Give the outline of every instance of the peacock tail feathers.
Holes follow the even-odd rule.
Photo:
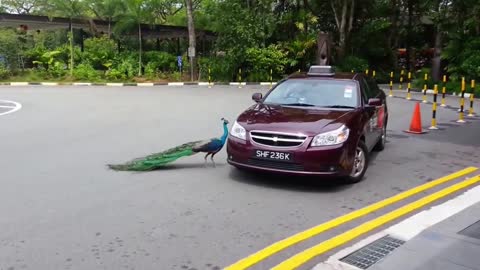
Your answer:
[[[193,142],[185,143],[181,145],[171,148],[162,152],[151,154],[150,155],[132,160],[123,164],[110,164],[107,166],[111,169],[119,171],[147,171],[156,169],[166,165],[182,157],[189,156],[198,153],[194,149],[200,144],[204,143],[204,141],[195,141]]]

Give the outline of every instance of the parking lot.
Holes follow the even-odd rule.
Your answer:
[[[440,177],[471,166],[480,166],[480,118],[467,118],[468,124],[457,124],[458,114],[455,108],[438,108],[437,117],[439,129],[420,135],[407,134],[415,103],[406,100],[404,91],[395,91],[396,97],[388,98],[390,114],[386,149],[373,155],[364,181],[351,185],[321,179],[285,178],[239,172],[226,163],[225,148],[215,158],[217,167],[204,167],[203,155],[182,158],[164,170],[139,173],[110,171],[106,164],[118,163],[159,151],[187,142],[222,136],[222,116],[233,122],[239,113],[252,104],[251,95],[256,92],[266,93],[268,86],[215,86],[210,89],[205,86],[158,86],[152,87],[0,86],[0,186],[0,270],[33,269],[221,269],[275,242],[321,223]],[[309,239],[255,265],[252,269],[267,269],[314,244],[355,226],[366,220],[361,218],[354,222]],[[431,104],[421,104],[424,129],[430,126]],[[326,254],[303,266],[307,269],[326,258]],[[457,97],[448,97],[447,104],[458,107]],[[388,207],[372,214],[378,216],[393,209]],[[421,94],[413,93],[414,98],[421,100]],[[474,111],[480,112],[478,101]]]

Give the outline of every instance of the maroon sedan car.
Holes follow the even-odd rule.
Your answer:
[[[281,81],[263,97],[260,93],[254,94],[252,98],[256,103],[241,114],[233,125],[227,141],[227,162],[238,168],[264,171],[276,173],[297,175],[332,176],[345,177],[350,183],[361,181],[368,167],[369,155],[373,150],[383,150],[386,142],[386,128],[388,120],[388,113],[385,93],[380,89],[374,80],[359,73],[336,73],[331,66],[312,66],[308,73],[295,74]]]

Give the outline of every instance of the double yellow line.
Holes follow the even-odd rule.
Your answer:
[[[402,200],[434,187],[453,180],[471,173],[479,169],[475,167],[469,167],[462,170],[416,187],[360,209],[321,224],[275,243],[223,269],[228,270],[244,270],[277,253],[291,246],[331,229],[385,207]],[[321,243],[295,255],[274,267],[274,270],[287,270],[295,269],[317,256],[356,238],[361,235],[424,206],[457,191],[480,182],[480,175],[478,175],[446,188],[395,210],[365,223],[357,227]]]

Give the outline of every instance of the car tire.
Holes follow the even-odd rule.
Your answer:
[[[350,175],[346,177],[346,182],[350,184],[357,183],[363,180],[364,174],[365,174],[368,167],[369,160],[368,149],[364,142],[360,140],[356,148],[354,162],[353,161],[352,171]],[[359,151],[361,152],[361,156],[359,156]],[[360,169],[358,166],[361,166],[360,165],[363,164]],[[360,162],[362,163],[360,164],[357,163]]]
[[[376,145],[375,145],[373,150],[376,151],[380,151],[384,150],[386,143],[387,131],[386,124],[383,128],[381,137],[380,138]]]

